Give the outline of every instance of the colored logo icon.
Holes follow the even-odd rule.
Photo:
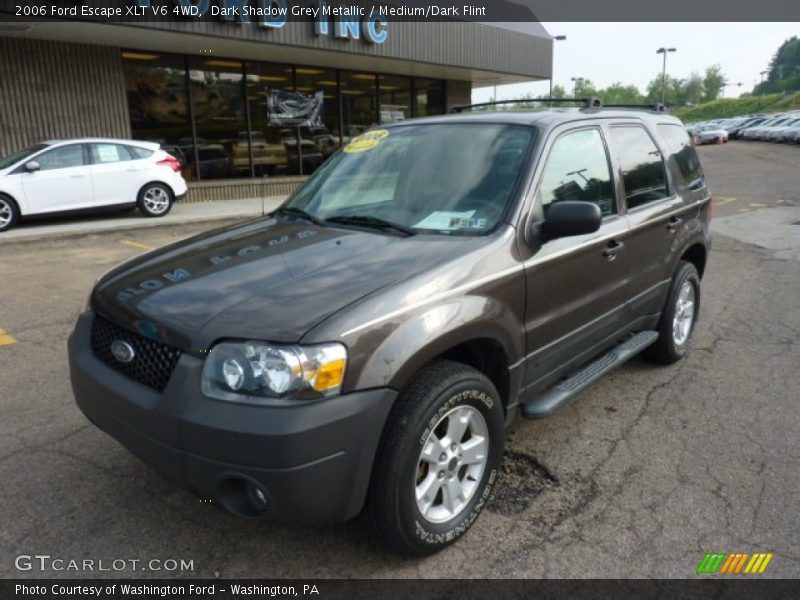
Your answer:
[[[706,553],[696,571],[697,574],[763,574],[773,557],[773,553],[743,553]]]

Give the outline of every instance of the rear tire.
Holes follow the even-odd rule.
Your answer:
[[[0,233],[8,230],[15,226],[19,219],[20,215],[19,207],[11,197],[4,194],[0,194]]]
[[[434,553],[452,544],[466,532],[483,509],[491,494],[502,458],[505,436],[504,412],[496,389],[484,374],[471,367],[453,361],[438,361],[423,369],[399,397],[388,418],[374,466],[366,508],[368,519],[376,535],[398,553],[420,556]]]
[[[137,198],[137,207],[144,216],[149,217],[162,217],[169,213],[172,207],[174,199],[171,190],[164,184],[152,182],[145,185],[140,191]]]
[[[658,340],[644,351],[644,356],[655,362],[662,364],[673,364],[685,356],[689,350],[700,303],[700,276],[695,266],[691,262],[681,261],[673,277],[662,314],[657,329],[659,336]]]

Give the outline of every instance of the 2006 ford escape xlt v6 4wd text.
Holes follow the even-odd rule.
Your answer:
[[[79,407],[93,422],[163,474],[241,517],[328,522],[350,519],[365,509],[378,534],[395,549],[410,554],[427,554],[451,544],[469,528],[489,499],[503,456],[505,429],[517,412],[534,419],[547,416],[602,375],[642,350],[659,363],[673,363],[686,353],[698,311],[701,280],[709,247],[710,197],[691,141],[679,121],[660,110],[611,109],[590,98],[583,108],[462,113],[410,121],[366,132],[329,159],[283,206],[267,217],[196,236],[134,258],[100,278],[70,340],[71,379]]]

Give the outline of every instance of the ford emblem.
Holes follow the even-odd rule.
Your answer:
[[[111,343],[110,348],[111,352],[115,359],[121,363],[126,364],[132,362],[135,357],[135,352],[132,346],[127,342],[120,340],[115,340]]]

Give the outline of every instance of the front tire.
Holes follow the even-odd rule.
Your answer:
[[[374,467],[367,504],[367,516],[378,537],[396,551],[408,555],[420,556],[434,553],[452,544],[466,532],[483,509],[491,494],[502,458],[505,436],[504,414],[497,390],[485,375],[471,367],[453,361],[438,361],[422,370],[398,399],[388,418]]]
[[[692,335],[697,318],[700,301],[700,276],[695,266],[691,262],[681,261],[673,277],[667,297],[666,303],[657,329],[659,336],[658,340],[645,350],[645,356],[655,362],[663,364],[673,364],[685,356],[689,349]]]
[[[172,207],[173,201],[173,196],[171,191],[166,185],[158,183],[147,183],[140,191],[137,198],[137,207],[144,216],[149,217],[162,217],[169,213]]]
[[[0,193],[0,232],[6,231],[12,228],[18,222],[20,215],[19,207],[11,197]]]

